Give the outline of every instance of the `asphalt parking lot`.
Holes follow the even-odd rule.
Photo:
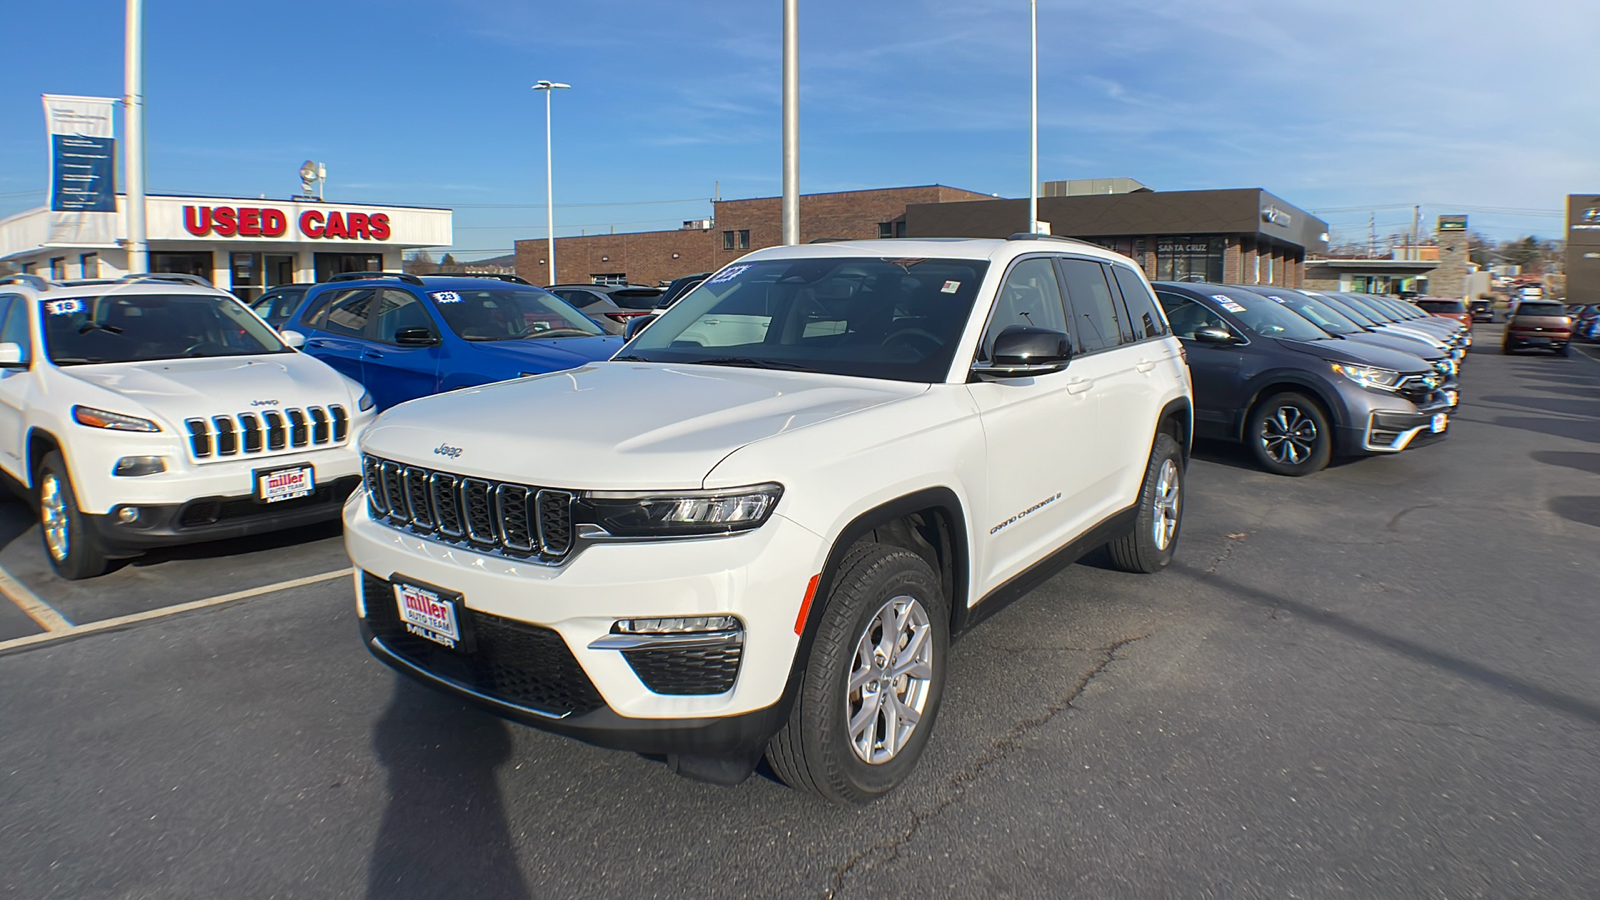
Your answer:
[[[501,722],[400,679],[360,647],[337,530],[184,550],[141,559],[95,581],[68,584],[50,577],[25,507],[0,505],[0,558],[14,603],[0,602],[0,894],[19,897],[476,897],[563,896],[1600,897],[1600,495],[1600,360],[1498,355],[1499,326],[1479,326],[1450,440],[1393,457],[1353,461],[1301,480],[1265,475],[1231,446],[1198,447],[1176,564],[1158,577],[1123,575],[1085,560],[957,642],[940,724],[911,782],[867,809],[836,809],[760,775],[733,789],[679,780],[660,761],[598,749]]]

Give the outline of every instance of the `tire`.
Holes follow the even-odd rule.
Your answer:
[[[1172,560],[1181,524],[1184,471],[1182,453],[1175,439],[1164,432],[1156,436],[1139,495],[1136,520],[1129,533],[1113,540],[1107,545],[1114,565],[1122,571],[1147,574],[1163,570]]]
[[[933,728],[946,678],[950,615],[936,574],[918,554],[899,547],[863,541],[848,550],[833,582],[787,723],[770,742],[765,755],[775,774],[792,788],[810,791],[841,805],[865,804],[887,793],[910,776]],[[891,681],[881,665],[874,636],[886,624],[899,630],[894,653],[909,670]],[[921,712],[906,732],[881,711],[881,698],[894,697],[893,712],[909,707]],[[867,680],[853,691],[848,688],[853,675]],[[852,732],[852,716],[859,722]]]
[[[1274,474],[1295,477],[1309,475],[1326,467],[1332,457],[1332,434],[1328,421],[1319,404],[1304,394],[1285,392],[1267,398],[1253,410],[1246,426],[1245,438],[1258,464],[1265,470]]]
[[[34,481],[36,488],[42,542],[46,555],[57,574],[66,580],[79,580],[98,576],[106,570],[108,558],[104,548],[88,526],[78,506],[68,470],[59,451],[50,451],[43,458],[38,467]]]
[[[1569,356],[1569,344],[1563,344],[1554,351],[1558,356],[1565,357]]]

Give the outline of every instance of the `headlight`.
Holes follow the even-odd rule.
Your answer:
[[[615,537],[653,537],[728,534],[757,528],[769,518],[783,491],[782,485],[769,483],[728,489],[666,492],[591,492],[583,497],[592,521]]]
[[[84,406],[73,406],[72,413],[74,420],[80,424],[91,427],[114,430],[136,432],[160,432],[160,425],[150,420]]]
[[[1334,363],[1330,365],[1334,371],[1365,387],[1392,391],[1401,378],[1397,371],[1374,366],[1367,366],[1345,363]]]
[[[364,390],[358,401],[358,407],[360,411],[367,411],[375,407],[375,401],[369,391]]]

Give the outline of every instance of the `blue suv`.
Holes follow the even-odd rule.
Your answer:
[[[555,295],[518,279],[465,276],[423,276],[388,273],[346,273],[310,289],[297,311],[279,329],[305,337],[303,351],[364,384],[381,410],[421,396],[529,375],[568,369],[611,357],[623,343]]]

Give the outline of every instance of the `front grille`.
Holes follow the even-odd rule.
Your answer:
[[[554,716],[581,715],[603,707],[604,701],[557,631],[466,608],[458,609],[465,651],[451,650],[404,630],[390,582],[369,573],[363,573],[362,589],[369,627],[389,651],[432,675],[501,701]]]
[[[654,693],[669,695],[703,695],[723,693],[733,688],[739,670],[742,654],[742,642],[708,647],[657,647],[621,651],[623,656],[646,687]]]
[[[567,491],[487,480],[403,464],[371,456],[363,456],[363,471],[371,515],[379,521],[428,539],[489,553],[546,564],[558,564],[573,545],[572,503],[575,495]]]
[[[1414,375],[1403,378],[1396,387],[1397,392],[1411,400],[1416,401],[1424,400],[1437,390],[1442,381],[1441,376],[1437,373],[1430,373],[1426,375]]]
[[[335,404],[324,407],[297,408],[206,417],[194,417],[185,420],[191,454],[198,460],[217,460],[287,450],[343,444],[348,436],[348,416],[343,407]]]

